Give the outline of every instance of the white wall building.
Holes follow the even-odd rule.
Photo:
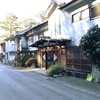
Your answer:
[[[70,2],[65,5],[60,7],[61,6],[57,6],[54,11],[53,11],[51,15],[50,16],[50,12],[46,12],[45,15],[45,17],[48,17],[48,19],[49,33],[51,34],[51,38],[70,38],[74,41],[75,45],[77,45],[78,47],[81,38],[85,33],[86,35],[87,30],[94,25],[98,24],[100,28],[100,0],[71,0]],[[50,8],[51,7],[47,8],[50,9]],[[53,3],[52,5],[54,5]]]
[[[48,8],[44,16],[48,18],[48,25],[49,33],[51,38],[60,39],[71,39],[74,46],[79,46],[80,40],[83,35],[87,33],[88,29],[94,25],[98,25],[100,28],[100,0],[71,0],[67,3],[66,4],[62,3],[62,2],[58,4],[57,0],[53,0],[56,2],[52,2]],[[78,54],[77,52],[78,55],[73,59],[76,59],[76,61],[78,56],[79,56],[79,52]],[[98,73],[97,71],[97,75],[98,76],[100,76],[100,72]],[[93,71],[96,69],[93,69],[92,72],[95,73],[96,73],[96,72]],[[73,55],[73,56],[76,55],[76,53]],[[75,67],[76,65],[78,69],[78,67],[76,64]]]

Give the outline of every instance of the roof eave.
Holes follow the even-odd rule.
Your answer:
[[[48,18],[51,11],[53,11],[53,9],[56,9],[57,5],[56,3],[51,2],[44,15],[45,18]]]
[[[84,0],[72,0],[72,1],[63,6],[58,9],[62,10],[66,10],[71,7],[83,1]]]

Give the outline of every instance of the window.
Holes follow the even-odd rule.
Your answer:
[[[91,18],[93,18],[100,17],[100,3],[96,5],[95,6],[90,8],[91,10]]]
[[[83,10],[73,15],[72,16],[72,21],[75,22],[89,17],[89,9],[84,9],[86,10]]]
[[[83,19],[89,17],[89,9],[86,9],[81,12],[82,14],[82,18],[80,19]]]
[[[90,7],[77,13],[72,15],[72,22],[75,22],[83,19],[86,18],[90,17],[91,19],[97,18],[100,17],[100,3],[98,4],[94,5],[96,6]],[[90,15],[91,15],[92,16],[90,16]]]
[[[80,13],[81,12],[77,13],[72,16],[73,18],[72,17],[73,21],[74,22],[79,21],[81,16]]]

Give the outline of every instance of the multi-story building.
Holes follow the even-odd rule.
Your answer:
[[[22,31],[17,33],[12,36],[9,36],[11,37],[4,39],[6,40],[5,43],[5,53],[6,51],[5,57],[6,63],[14,61],[15,57],[19,54],[25,55],[25,53],[32,52],[28,50],[28,38],[26,37],[27,33],[26,32],[30,29],[26,29]]]
[[[78,48],[80,41],[81,37],[85,34],[89,28],[96,24],[98,24],[99,27],[100,25],[100,5],[100,1],[98,0],[70,0],[70,1],[65,4],[66,3],[60,3],[58,4],[54,2],[51,2],[51,3],[46,11],[44,16],[48,18],[48,32],[50,39],[43,39],[38,41],[32,44],[34,45],[31,46],[41,49],[40,57],[42,61],[42,63],[38,66],[44,66],[47,68],[53,64],[57,63],[66,69],[77,73],[91,73],[91,71],[92,71],[90,62],[85,57],[81,52],[79,48]],[[45,65],[43,65],[43,63],[45,60]],[[40,47],[42,48],[39,48]]]

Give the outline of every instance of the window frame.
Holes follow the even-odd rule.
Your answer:
[[[95,18],[100,18],[100,14],[99,16],[92,17],[93,15],[92,14],[92,10],[91,9],[99,5],[100,5],[100,3],[99,3],[97,4],[96,4],[90,7],[90,20],[97,19]]]
[[[90,8],[87,8],[81,11],[81,20],[91,17],[90,16]],[[87,11],[85,10],[89,10],[88,13],[89,15],[87,17],[83,18],[82,17],[82,12]]]
[[[72,15],[72,21],[74,24],[74,22],[78,22],[79,21],[90,17],[90,10],[91,9],[87,8],[83,10],[76,13]],[[89,15],[89,16],[84,18],[82,18],[82,12],[86,10],[88,10],[89,9],[89,13],[88,11]],[[74,17],[73,16],[79,13],[80,13],[80,15],[79,20],[75,21],[74,21]]]
[[[88,18],[90,18],[90,20],[97,19],[95,18],[100,18],[100,14],[99,16],[92,17],[93,15],[92,14],[92,10],[91,9],[95,7],[100,5],[100,2],[87,8],[83,10],[76,13],[72,14],[72,23],[82,20]],[[89,9],[89,16],[84,18],[82,18],[82,12],[88,9]],[[76,21],[74,21],[74,15],[78,14],[79,12],[80,14],[80,19]]]
[[[73,24],[75,22],[77,22],[81,20],[81,12],[78,12],[72,15],[72,20]],[[80,14],[79,19],[80,20],[74,20],[74,16],[78,14],[79,13]]]

